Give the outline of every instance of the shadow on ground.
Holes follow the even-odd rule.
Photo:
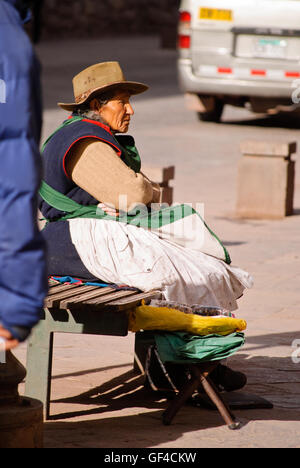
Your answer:
[[[217,411],[185,405],[179,412],[170,426],[164,426],[160,418],[169,401],[161,395],[149,391],[143,387],[143,377],[129,370],[96,387],[77,395],[53,400],[51,405],[59,407],[59,403],[73,405],[81,405],[82,409],[52,415],[50,421],[45,424],[46,445],[58,447],[63,439],[63,446],[76,446],[76,444],[87,447],[151,447],[161,444],[167,444],[178,439],[185,433],[224,426],[223,420]],[[278,356],[263,355],[263,349],[268,353],[268,348],[292,345],[293,341],[299,339],[300,332],[290,332],[248,337],[246,342],[252,349],[234,355],[230,360],[230,365],[233,369],[242,370],[247,374],[248,382],[243,391],[265,398],[274,405],[273,409],[234,410],[235,415],[243,422],[243,427],[252,421],[300,421],[300,363],[293,362],[291,355],[284,357]],[[107,370],[108,369],[90,369],[74,374],[79,375]],[[63,421],[68,419],[82,416],[89,418],[81,421]],[[122,411],[127,412],[129,408],[133,414],[122,415]],[[53,378],[57,379],[64,378],[65,374]],[[94,415],[99,418],[91,420],[89,417]],[[262,351],[262,356],[256,353]]]
[[[281,112],[275,115],[265,115],[263,114],[258,116],[253,113],[253,118],[251,117],[244,119],[234,119],[222,120],[222,125],[235,125],[243,127],[246,126],[254,127],[271,128],[300,129],[300,117],[299,110],[295,112]]]

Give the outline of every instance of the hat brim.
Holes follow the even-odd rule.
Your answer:
[[[95,89],[82,100],[76,103],[58,103],[58,106],[67,111],[72,111],[89,100],[97,95],[101,94],[110,90],[128,91],[130,95],[135,95],[140,94],[148,90],[149,88],[148,86],[142,83],[137,82],[125,81],[114,83],[113,84],[98,88]]]

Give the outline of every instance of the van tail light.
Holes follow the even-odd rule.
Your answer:
[[[189,49],[191,44],[190,30],[191,24],[191,15],[189,12],[185,11],[181,11],[179,15],[178,40],[178,47],[181,49]]]
[[[181,49],[189,49],[191,44],[191,39],[190,35],[179,35],[178,42],[178,47]]]
[[[179,21],[180,25],[185,27],[188,28],[190,27],[191,19],[191,15],[190,13],[186,11],[182,11],[181,13],[180,11]]]

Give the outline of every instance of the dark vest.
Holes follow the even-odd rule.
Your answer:
[[[66,160],[70,151],[74,144],[80,140],[87,138],[94,138],[102,141],[110,145],[122,159],[126,162],[126,154],[124,149],[117,140],[115,136],[112,134],[107,126],[95,121],[86,119],[81,120],[70,124],[58,130],[50,139],[46,145],[42,154],[44,167],[44,178],[45,182],[56,190],[72,199],[78,203],[86,206],[91,205],[97,205],[99,202],[87,192],[76,185],[68,176],[65,169]],[[49,220],[58,219],[66,214],[54,208],[49,205],[39,196],[39,208],[45,218]],[[132,138],[132,143],[135,144],[132,137],[127,136],[127,138]]]

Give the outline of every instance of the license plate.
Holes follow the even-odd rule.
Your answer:
[[[278,39],[266,38],[261,38],[254,40],[254,53],[255,57],[264,58],[273,58],[282,59],[286,57],[287,41],[279,38]]]
[[[199,19],[203,20],[224,21],[233,21],[233,14],[232,10],[219,9],[215,9],[211,8],[201,7],[199,11]]]

